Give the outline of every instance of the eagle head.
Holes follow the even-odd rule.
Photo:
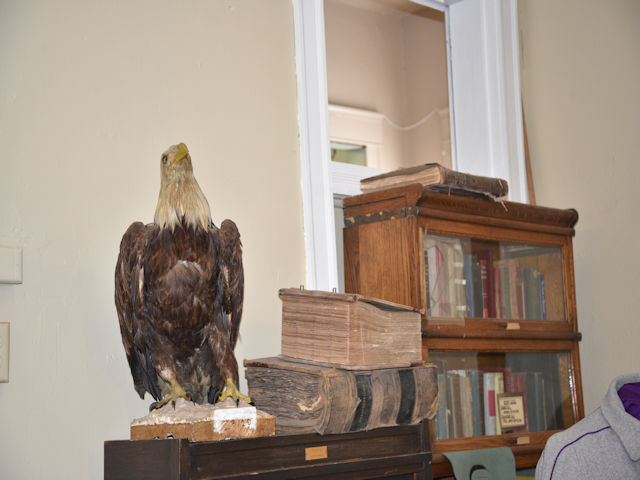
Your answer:
[[[194,173],[188,148],[184,143],[180,143],[177,145],[173,145],[164,152],[161,157],[161,173],[163,182],[174,176],[184,176],[186,172]]]
[[[206,230],[211,222],[210,207],[194,176],[190,153],[187,147],[183,142],[168,148],[161,156],[161,184],[157,207],[154,217],[154,222],[162,228],[169,228],[173,231],[177,225],[181,223],[194,228],[200,226]]]

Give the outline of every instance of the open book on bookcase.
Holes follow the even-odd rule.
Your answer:
[[[367,193],[344,199],[344,219],[345,283],[347,292],[367,295],[410,306],[422,310],[422,358],[438,367],[439,410],[431,424],[434,475],[451,474],[451,468],[442,453],[456,450],[510,446],[518,468],[534,467],[549,436],[584,417],[579,356],[580,333],[577,327],[572,245],[577,214],[573,209],[557,209],[436,192],[421,185],[414,184]]]

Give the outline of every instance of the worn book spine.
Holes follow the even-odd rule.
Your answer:
[[[462,419],[462,410],[460,386],[460,376],[456,370],[450,370],[448,373],[448,387],[450,406],[452,413],[452,422],[450,428],[450,438],[460,438],[463,436]]]
[[[557,266],[562,264],[559,260],[559,254],[547,254],[537,256],[537,268],[542,274],[543,278],[541,294],[544,302],[544,319],[555,320],[565,320],[564,301],[564,286],[562,274],[562,269]]]
[[[458,370],[460,382],[460,395],[462,426],[462,436],[466,438],[468,437],[472,437],[474,433],[473,405],[472,386],[470,375],[468,370]]]
[[[495,284],[494,278],[493,257],[493,250],[488,249],[474,251],[475,256],[476,255],[481,266],[481,270],[483,290],[483,318],[496,318]]]
[[[248,382],[249,394],[260,409],[276,416],[276,429],[305,432],[335,433],[348,431],[359,402],[355,377],[342,370],[325,368],[309,372],[272,368],[263,360],[245,361],[245,376]]]
[[[483,377],[484,412],[484,417],[485,435],[496,435],[496,415],[495,392],[495,372],[484,372]]]
[[[475,369],[470,369],[469,373],[471,380],[472,395],[473,415],[473,436],[480,436],[484,435],[484,418],[483,397],[482,384],[483,380],[482,373]]]
[[[535,270],[530,268],[522,267],[522,277],[524,300],[525,318],[532,320],[540,320],[540,300],[538,278],[537,280],[538,272]]]
[[[494,388],[496,400],[495,401],[495,406],[496,428],[496,435],[500,435],[503,433],[500,422],[500,417],[497,398],[500,394],[504,393],[504,378],[505,376],[503,372],[495,372],[494,383]]]
[[[453,270],[453,279],[455,296],[454,297],[454,316],[461,318],[466,317],[467,312],[466,280],[464,274],[464,253],[460,238],[454,238],[452,244]]]
[[[437,259],[439,252],[437,251],[436,244],[432,236],[427,235],[425,241],[425,254],[427,266],[427,273],[428,277],[427,282],[428,308],[428,312],[427,314],[429,318],[442,316],[441,312],[439,294],[439,286],[442,281],[440,275],[440,263]]]
[[[520,269],[512,258],[510,259],[508,269],[509,267],[510,296],[510,304],[511,318],[515,320],[523,319],[521,300],[521,295],[520,291],[522,282],[521,281],[521,274]]]
[[[436,239],[436,250],[437,254],[436,259],[436,265],[438,281],[437,288],[437,292],[436,296],[439,308],[439,316],[444,317],[450,316],[446,282],[448,277],[447,266],[446,250],[442,248],[441,240]]]
[[[546,298],[545,294],[544,275],[543,273],[539,273],[538,279],[539,287],[538,285],[539,290],[540,312],[540,320],[546,320]]]
[[[494,292],[495,310],[496,314],[496,318],[506,318],[503,311],[502,306],[502,289],[501,268],[498,264],[494,263],[493,268]]]
[[[428,293],[429,317],[450,317],[449,305],[448,264],[448,250],[441,236],[427,235],[425,241],[425,248],[428,265],[428,273],[429,277],[428,282],[429,289]]]
[[[513,318],[511,310],[510,283],[508,266],[504,265],[500,265],[502,285],[501,291],[502,299],[502,305],[503,317],[501,318],[509,319]]]
[[[496,197],[502,197],[508,195],[508,184],[506,180],[498,178],[479,176],[451,170],[444,167],[440,166],[442,179],[440,184],[444,186],[449,186],[474,192],[487,193]]]
[[[527,372],[527,407],[529,423],[529,432],[536,432],[545,430],[544,426],[543,409],[544,404],[543,391],[543,380],[541,372]]]
[[[437,409],[437,379],[435,366],[428,364],[413,367],[358,371],[327,367],[310,363],[301,363],[273,358],[245,361],[245,375],[248,383],[249,393],[258,408],[276,416],[276,429],[281,432],[315,432],[323,434],[366,430],[386,426],[414,424],[426,418],[433,418]]]
[[[477,255],[472,255],[472,277],[474,293],[473,301],[474,303],[474,310],[475,314],[474,317],[481,318],[483,317],[483,293],[482,270],[480,264],[477,259]]]
[[[471,317],[475,317],[476,315],[474,305],[474,287],[472,265],[472,255],[468,253],[464,253],[464,272],[466,292],[467,312],[466,316]]]
[[[437,440],[449,439],[449,414],[450,414],[447,402],[447,389],[446,385],[447,381],[446,373],[438,373],[438,393],[439,399],[437,415],[434,420],[434,433],[436,441]]]

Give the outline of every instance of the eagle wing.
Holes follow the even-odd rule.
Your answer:
[[[221,261],[223,266],[224,284],[223,308],[227,316],[229,328],[229,334],[231,350],[235,348],[237,341],[243,308],[244,282],[244,277],[242,259],[242,245],[240,239],[240,235],[236,225],[233,221],[227,219],[222,222],[219,232],[220,238]]]
[[[121,241],[120,250],[115,273],[115,301],[123,343],[134,382],[134,387],[142,399],[147,390],[157,401],[162,397],[158,386],[157,375],[151,361],[150,352],[141,338],[142,330],[144,299],[144,262],[145,248],[151,237],[157,234],[158,227],[154,225],[145,225],[140,222],[135,222],[126,231]]]

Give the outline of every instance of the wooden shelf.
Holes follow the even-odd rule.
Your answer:
[[[499,364],[508,371],[513,367],[516,374],[542,374],[541,367],[525,363],[542,358],[547,372],[556,369],[553,378],[547,378],[549,389],[562,390],[557,399],[564,409],[555,422],[539,422],[550,427],[541,431],[495,435],[478,434],[469,436],[440,430],[438,440],[434,434],[434,422],[429,423],[434,455],[433,468],[436,476],[452,472],[441,452],[501,446],[512,446],[518,468],[534,467],[548,437],[555,431],[584,417],[579,357],[580,334],[577,324],[572,243],[578,215],[574,209],[556,209],[432,191],[416,184],[351,197],[344,200],[345,285],[347,293],[357,293],[411,306],[422,311],[422,351],[424,360],[452,363],[450,369],[487,370],[487,365]],[[452,245],[458,256],[454,261],[438,250],[439,264],[432,248],[444,248],[444,244]],[[493,283],[471,272],[470,266],[494,272]],[[479,288],[489,296],[478,299],[468,286],[471,281],[484,282]],[[440,291],[428,286],[435,279],[440,283]],[[486,263],[483,250],[491,250],[491,255]],[[461,261],[470,269],[461,274]],[[463,285],[464,292],[455,291],[456,285]],[[436,276],[431,269],[439,268]],[[527,421],[527,429],[534,426]],[[561,408],[554,403],[550,408]]]

